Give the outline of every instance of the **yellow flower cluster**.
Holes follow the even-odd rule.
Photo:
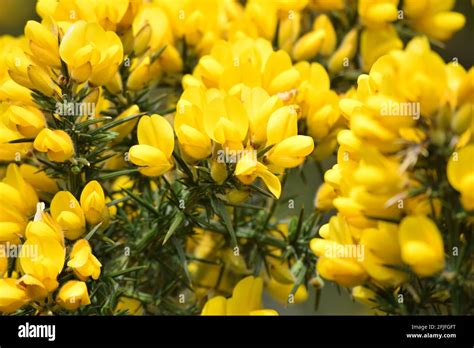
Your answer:
[[[439,190],[438,184],[429,189],[430,179],[439,184],[445,177],[453,188],[461,193],[460,202],[466,211],[473,210],[472,181],[474,173],[472,135],[474,128],[472,67],[467,73],[457,62],[445,64],[439,56],[431,50],[427,38],[419,37],[409,42],[405,50],[395,51],[378,59],[368,74],[359,76],[357,90],[340,101],[339,105],[350,129],[340,131],[337,137],[339,145],[336,164],[325,175],[325,182],[317,194],[316,207],[325,210],[336,207],[338,214],[319,230],[320,238],[312,239],[311,248],[319,257],[317,268],[321,276],[348,287],[354,287],[371,282],[384,287],[395,287],[408,280],[408,273],[402,270],[405,265],[420,277],[428,277],[444,271],[446,255],[445,249],[439,223],[440,213],[444,190],[433,195],[433,190]],[[449,148],[446,156],[435,159],[436,147]],[[423,157],[429,157],[438,162],[423,170]],[[361,295],[364,291],[355,287],[356,294]]]
[[[313,150],[313,141],[309,136],[298,135],[297,125],[300,108],[294,97],[297,89],[302,83],[302,75],[292,63],[287,53],[283,51],[274,52],[269,41],[242,37],[234,42],[220,41],[216,43],[211,52],[200,59],[193,75],[185,76],[183,81],[185,89],[177,105],[174,127],[185,158],[190,162],[209,158],[212,164],[212,174],[215,181],[222,183],[230,173],[226,167],[226,158],[233,154],[235,166],[234,175],[245,185],[251,184],[258,176],[278,199],[281,191],[281,185],[275,174],[281,173],[284,169],[299,166]],[[263,155],[258,155],[264,149],[269,150]]]
[[[90,303],[86,284],[84,282],[90,278],[99,279],[101,264],[93,254],[87,239],[79,239],[86,231],[86,221],[93,225],[108,222],[108,209],[105,204],[104,194],[100,185],[95,181],[91,181],[81,193],[81,205],[69,191],[58,191],[50,203],[50,213],[43,211],[44,203],[38,201],[38,196],[34,188],[23,177],[20,169],[14,164],[10,164],[7,173],[0,186],[2,201],[2,228],[1,241],[21,247],[14,273],[8,278],[0,279],[0,287],[2,291],[2,298],[0,302],[0,312],[14,312],[20,307],[31,302],[51,301],[51,295],[59,286],[57,278],[63,272],[66,258],[66,243],[64,238],[71,240],[77,240],[69,253],[67,265],[81,281],[70,280],[63,284],[56,295],[56,303],[68,310],[73,310]],[[4,253],[5,257],[0,273],[5,275],[8,265],[8,254]],[[49,178],[35,178],[36,183],[48,183]],[[37,206],[33,221],[27,219],[35,212]],[[13,198],[15,203],[11,204]]]

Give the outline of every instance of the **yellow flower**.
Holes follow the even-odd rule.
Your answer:
[[[324,238],[315,238],[311,240],[310,245],[311,250],[319,257],[317,264],[317,269],[321,276],[346,287],[353,287],[361,284],[369,277],[361,263],[363,259],[361,253],[357,251],[363,249],[358,247],[352,234],[351,227],[340,214],[330,219],[329,224],[323,225],[318,233]]]
[[[40,209],[35,216],[35,220],[29,222],[26,228],[25,232],[25,236],[27,239],[35,237],[40,238],[50,238],[54,239],[64,246],[64,235],[63,231],[58,223],[56,223],[50,214],[43,212]]]
[[[63,285],[60,289],[56,297],[57,303],[62,307],[67,310],[73,311],[77,309],[82,306],[89,305],[91,302],[88,294],[88,290],[85,282],[73,280],[70,280]]]
[[[285,305],[305,302],[308,298],[308,292],[305,285],[301,284],[297,289],[295,293],[291,295],[291,292],[294,286],[294,277],[291,272],[288,265],[280,262],[275,259],[268,257],[267,262],[269,266],[269,279],[265,285],[265,290],[280,303]],[[284,228],[286,228],[283,233],[287,234],[287,227],[285,224]]]
[[[61,58],[68,66],[70,72],[73,79],[80,83],[87,81],[94,85],[100,86],[105,84],[114,77],[123,58],[123,48],[119,37],[113,31],[105,31],[98,23],[88,23],[81,20],[71,25],[65,34],[61,42],[59,50]]]
[[[414,37],[407,45],[404,51],[393,51],[377,60],[373,65],[370,72],[370,84],[374,83],[372,90],[375,88],[379,89],[379,93],[386,96],[391,95],[400,99],[395,101],[407,101],[420,103],[420,114],[423,116],[429,116],[435,113],[446,102],[447,78],[447,74],[446,67],[441,57],[430,49],[429,40],[425,37]],[[393,123],[393,117],[388,117],[384,116],[383,119],[387,119],[387,124],[392,118],[393,126],[398,128],[401,126],[400,122],[405,122],[401,118],[407,119],[408,122],[411,117],[395,117],[399,120]],[[412,118],[421,116],[412,114]],[[379,108],[379,114],[383,110]]]
[[[292,168],[302,164],[305,159],[305,157],[312,153],[314,148],[314,142],[312,138],[308,136],[296,135],[285,139],[276,144],[270,151],[267,156],[267,158],[270,163],[282,168]]]
[[[453,153],[449,160],[447,167],[447,174],[449,182],[455,189],[461,193],[461,202],[466,210],[474,210],[474,166],[473,162],[474,156],[474,144],[471,144]]]
[[[142,315],[143,313],[143,308],[142,303],[138,300],[133,298],[122,296],[121,296],[118,301],[115,310],[116,313],[122,311],[126,310],[128,315]]]
[[[7,58],[8,72],[12,80],[13,80],[20,85],[32,90],[36,90],[49,97],[60,94],[60,89],[53,81],[47,70],[35,64],[31,58],[19,47],[13,47]]]
[[[142,174],[149,176],[159,176],[170,170],[173,166],[172,154],[174,149],[174,135],[173,130],[169,122],[160,115],[155,114],[151,116],[143,116],[138,123],[138,139],[139,145],[135,145],[131,147],[129,153],[131,162],[139,166]]]
[[[285,305],[289,303],[293,304],[304,303],[308,298],[308,292],[304,284],[300,285],[294,294],[294,295],[291,299],[289,296],[293,288],[293,284],[289,284],[281,283],[277,281],[272,277],[267,284],[265,288],[268,293],[279,302]]]
[[[328,67],[329,71],[334,72],[338,72],[342,70],[346,67],[348,67],[349,62],[354,56],[357,50],[358,36],[358,30],[355,28],[349,32],[345,35],[341,44],[330,58],[328,62]]]
[[[461,134],[467,131],[472,124],[474,124],[473,119],[474,121],[474,109],[472,103],[465,103],[453,116],[451,120],[451,129],[457,134]]]
[[[276,311],[269,309],[262,309],[262,298],[263,282],[261,278],[254,278],[252,275],[241,280],[235,287],[233,291],[232,297],[227,299],[221,296],[218,296],[211,299],[206,303],[202,311],[202,315],[279,315]]]
[[[360,243],[364,248],[364,258],[362,263],[368,274],[377,281],[385,285],[394,286],[398,285],[407,279],[407,274],[389,266],[403,266],[400,251],[400,247],[398,243],[398,226],[395,224],[387,223],[379,221],[377,228],[371,228],[363,230]]]
[[[9,143],[10,141],[24,138],[24,136],[20,133],[17,125],[11,122],[10,118],[9,105],[5,102],[0,102],[0,160],[5,161],[13,161],[21,159],[22,156],[26,156],[32,147],[32,143],[25,143],[15,144]]]
[[[228,176],[225,163],[222,163],[218,161],[213,160],[211,164],[211,176],[214,181],[220,185],[226,180]]]
[[[445,263],[443,239],[439,230],[432,220],[422,215],[404,217],[400,225],[399,232],[399,240],[401,251],[402,260],[411,267],[416,274],[422,277],[430,276],[443,270]]]
[[[67,264],[70,268],[71,267],[76,275],[80,280],[85,281],[90,277],[95,280],[99,278],[101,270],[101,264],[97,258],[92,254],[92,250],[88,241],[83,239],[77,241],[74,245],[70,254],[70,258]]]
[[[325,182],[319,187],[317,194],[316,195],[315,203],[315,207],[320,210],[325,211],[329,210],[333,208],[334,208],[333,201],[333,199],[337,196],[332,186]]]
[[[177,105],[177,110],[174,122],[174,128],[182,150],[186,156],[194,160],[199,160],[208,157],[211,153],[211,140],[204,128],[204,113],[207,107],[207,99],[205,90],[201,87],[188,87],[183,93]]]
[[[293,12],[291,16],[285,16],[282,18],[280,18],[280,26],[278,36],[278,47],[289,53],[291,52],[295,41],[299,38],[301,31],[301,22],[302,14],[298,12]]]
[[[103,27],[112,30],[120,29],[129,27],[131,25],[130,21],[127,17],[127,15],[132,16],[136,14],[139,1],[133,0],[106,0],[97,2],[97,6],[95,10],[97,16]]]
[[[359,302],[368,306],[373,307],[377,305],[376,298],[377,294],[373,291],[366,287],[362,286],[357,286],[352,289],[352,297]]]
[[[96,225],[102,221],[105,228],[108,225],[109,219],[109,212],[105,200],[105,196],[103,190],[101,186],[98,182],[94,180],[89,182],[82,191],[80,198],[81,206],[86,218],[87,222],[92,225]]]
[[[57,277],[61,272],[63,268],[65,259],[65,248],[55,238],[47,237],[40,237],[33,235],[28,238],[23,245],[20,254],[19,262],[24,275],[20,280],[25,288],[31,287],[30,293],[35,294],[34,297],[45,297],[47,293],[55,290],[58,286]]]
[[[41,195],[41,193],[56,193],[58,190],[58,186],[55,180],[47,176],[47,174],[39,168],[32,165],[26,164],[21,164],[19,169],[20,169],[21,174],[26,182],[33,186],[36,191]]]
[[[146,56],[133,62],[130,75],[127,80],[127,88],[131,90],[137,91],[142,89],[154,79],[159,78],[160,66],[158,61],[152,62],[150,56]]]
[[[371,27],[379,26],[385,23],[395,21],[397,18],[398,13],[397,8],[399,0],[358,0],[358,13],[364,25]]]
[[[155,4],[146,4],[141,7],[134,19],[132,26],[135,44],[135,53],[138,55],[142,54],[145,50],[149,49],[152,51],[156,51],[172,41],[172,34],[168,18],[163,10]]]
[[[298,89],[297,103],[301,108],[302,118],[306,118],[306,122],[308,129],[308,135],[312,136],[317,144],[316,148],[313,153],[313,157],[318,160],[322,160],[332,155],[337,145],[337,135],[340,129],[344,127],[346,122],[339,110],[339,96],[334,91],[330,90],[330,81],[327,73],[323,66],[317,63],[300,62],[295,67],[300,73],[303,79]]]
[[[119,134],[111,141],[115,144],[120,142],[131,133],[134,128],[138,122],[137,118],[134,119],[117,126],[110,129],[110,131],[116,132]],[[132,105],[117,116],[115,120],[121,120],[130,116],[137,115],[140,111],[138,105]]]
[[[23,290],[16,284],[17,280],[10,278],[5,279],[0,279],[0,312],[6,313],[10,313],[14,312],[27,302],[28,300],[27,296],[25,291]]]
[[[249,134],[251,143],[255,146],[263,146],[267,140],[268,127],[268,122],[271,117],[275,113],[281,117],[287,117],[287,115],[294,120],[295,108],[289,107],[283,107],[283,101],[277,95],[271,96],[261,87],[256,87],[252,88],[242,88],[241,99],[245,110],[246,110],[249,120]],[[292,123],[290,129],[294,129],[294,125]],[[278,119],[280,117],[274,116]],[[267,125],[266,127],[262,125]]]
[[[25,29],[25,35],[29,42],[29,46],[32,53],[37,60],[44,65],[53,67],[54,68],[60,68],[61,63],[59,55],[58,34],[54,34],[43,24],[31,20],[27,22]]]
[[[465,17],[460,13],[450,11],[456,2],[454,1],[424,0],[425,1],[413,0],[407,0],[403,2],[403,10],[409,20],[410,24],[416,31],[424,33],[433,38],[439,40],[447,40],[457,31],[463,27],[465,23]]]
[[[21,213],[27,215],[32,215],[35,211],[38,198],[33,188],[22,176],[18,166],[12,163],[8,165],[5,177],[1,181],[0,186],[2,194],[0,194],[0,203],[6,206],[12,206]]]
[[[299,72],[293,67],[290,56],[284,51],[280,50],[281,51],[274,52],[270,54],[263,70],[262,83],[262,87],[271,95],[290,91],[296,88],[301,79]]]
[[[90,22],[97,22],[106,30],[115,30],[128,28],[131,24],[126,15],[133,16],[136,12],[137,1],[131,0],[103,0],[99,1],[91,0],[38,0],[36,8],[37,12],[43,19],[47,19],[51,18],[60,23],[65,22],[74,22],[78,20],[84,20]]]
[[[257,157],[253,149],[246,149],[241,152],[240,158],[236,166],[234,173],[241,182],[247,185],[251,184],[259,176],[265,184],[273,195],[277,198],[279,198],[281,193],[281,184],[277,176],[271,173],[265,165],[257,161]]]
[[[120,94],[123,92],[123,84],[121,75],[118,71],[109,82],[107,82],[104,86],[109,92],[115,95]]]
[[[214,45],[210,54],[202,57],[199,61],[193,74],[195,80],[188,77],[185,80],[188,85],[198,85],[200,80],[207,88],[218,87],[232,95],[237,95],[244,86],[251,87],[261,87],[267,91],[269,95],[290,93],[295,90],[301,79],[299,72],[293,66],[290,56],[283,49],[274,53],[270,41],[260,39],[251,39],[245,36],[241,36],[231,42],[220,40]]]
[[[7,79],[0,83],[0,100],[11,101],[22,103],[25,105],[30,105],[33,103],[31,95],[31,91],[27,88],[17,83],[11,79]]]
[[[266,39],[270,40],[274,35],[277,22],[277,9],[274,2],[270,1],[260,0],[252,0],[247,3],[245,7],[245,11],[246,17],[250,19],[254,26],[256,27],[258,35]]]
[[[9,108],[9,117],[10,121],[17,125],[19,132],[26,137],[33,137],[37,135],[45,126],[45,118],[42,112],[36,108],[28,106],[21,106],[11,105]]]
[[[33,145],[36,150],[40,152],[47,152],[48,158],[52,161],[59,162],[63,162],[71,158],[74,154],[74,145],[71,139],[67,133],[62,130],[52,130],[45,127],[36,137]]]
[[[398,50],[403,48],[403,44],[398,35],[393,25],[387,25],[383,27],[375,29],[368,28],[362,31],[361,35],[360,44],[362,67],[364,72],[368,72],[376,60],[380,57],[393,50]]]
[[[54,197],[51,203],[51,207],[50,208],[53,219],[60,225],[64,232],[64,234],[68,239],[73,240],[77,239],[85,233],[85,218],[84,213],[77,199],[68,191],[59,191]]]
[[[247,199],[249,195],[249,191],[247,190],[243,190],[231,189],[226,192],[226,197],[229,202],[233,204],[239,204],[243,202]]]
[[[298,61],[303,60],[307,60],[318,55],[319,52],[324,56],[328,56],[334,51],[336,44],[336,34],[333,26],[328,16],[322,14],[314,22],[312,31],[304,35],[294,44],[293,51],[293,58]]]
[[[33,187],[24,180],[16,164],[10,164],[7,168],[6,175],[0,183],[0,242],[4,242],[8,241],[14,243],[19,242],[19,237],[23,236],[29,217],[35,213],[38,197]]]
[[[204,116],[204,128],[211,139],[220,144],[225,148],[236,150],[242,149],[242,143],[247,135],[249,124],[248,117],[240,101],[236,97],[230,96],[226,96],[222,98],[216,98],[209,103],[207,112]]]

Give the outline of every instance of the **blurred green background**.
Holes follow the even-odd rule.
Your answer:
[[[326,282],[320,300],[318,311],[314,312],[314,292],[310,291],[310,299],[304,304],[295,304],[287,307],[283,307],[275,302],[269,297],[265,297],[266,308],[277,308],[281,314],[310,314],[337,315],[350,314],[354,315],[369,314],[365,306],[353,302],[347,294],[345,289],[339,289],[333,284]],[[474,9],[471,4],[471,0],[457,0],[455,10],[464,14],[467,20],[464,29],[456,34],[446,45],[444,49],[435,48],[447,62],[455,57],[467,69],[473,66],[474,62]],[[304,178],[296,171],[292,171],[288,183],[288,190],[285,196],[295,199],[295,209],[282,209],[278,212],[281,217],[297,215],[301,206],[305,206],[307,211],[313,204],[315,193],[322,180],[316,165],[311,162],[304,167]],[[0,35],[8,34],[16,36],[23,34],[23,27],[27,20],[38,18],[35,12],[36,0],[0,0]],[[323,164],[323,168],[328,170],[332,165],[331,160]]]

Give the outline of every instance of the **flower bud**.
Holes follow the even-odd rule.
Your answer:
[[[78,309],[79,307],[91,304],[86,283],[82,282],[83,281],[70,280],[63,285],[56,296],[56,300],[60,306],[67,310],[73,311]]]
[[[134,39],[134,51],[136,56],[140,56],[141,55],[148,49],[149,49],[149,44],[151,37],[152,33],[152,29],[150,25],[146,24],[141,28],[135,36]]]
[[[81,239],[76,242],[73,247],[70,255],[70,259],[67,265],[72,268],[77,277],[82,281],[86,281],[90,277],[95,280],[99,278],[101,270],[101,264],[96,257],[92,254],[92,250],[87,240]]]
[[[86,221],[92,225],[96,225],[103,221],[104,228],[108,225],[109,219],[109,214],[108,209],[105,202],[105,198],[103,190],[101,186],[98,182],[94,180],[88,183],[84,188],[81,194],[80,200],[82,209],[85,215]]]
[[[314,149],[314,142],[312,138],[308,136],[296,135],[285,139],[273,147],[270,151],[267,157],[269,162],[279,167],[286,168],[292,168],[301,164],[304,160]]]
[[[68,191],[59,191],[54,197],[51,203],[51,214],[54,220],[60,225],[64,232],[65,237],[71,240],[75,240],[85,233],[85,220],[84,213],[77,199]]]
[[[227,172],[225,163],[221,163],[217,161],[212,161],[211,166],[211,176],[215,182],[219,184],[220,186],[227,178]]]
[[[34,65],[29,65],[27,69],[27,74],[30,81],[33,87],[32,89],[36,90],[40,92],[46,96],[51,97],[55,95],[59,95],[60,89],[53,81],[46,71],[39,67]]]

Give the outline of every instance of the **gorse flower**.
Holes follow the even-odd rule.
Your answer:
[[[289,56],[283,51],[273,52],[268,42],[243,39],[232,46],[225,42],[218,42],[209,55],[202,57],[193,76],[183,80],[186,88],[177,106],[177,113],[175,121],[175,130],[184,154],[192,161],[201,160],[211,156],[220,163],[219,153],[238,152],[234,175],[243,183],[249,186],[258,176],[276,197],[280,197],[281,187],[276,175],[286,168],[292,168],[301,164],[307,156],[313,152],[314,144],[310,137],[298,135],[297,124],[299,106],[291,104],[289,98],[282,94],[289,93],[291,99],[292,88],[297,88],[300,80],[300,73],[291,63]],[[260,160],[255,154],[262,149],[270,149]],[[216,153],[211,153],[213,146],[219,149]]]
[[[71,158],[74,154],[74,146],[71,139],[67,133],[61,130],[51,130],[45,127],[36,137],[33,145],[36,150],[40,152],[46,152],[50,160],[57,162],[63,162]]]
[[[335,207],[338,211],[338,221],[334,216],[329,224],[322,227],[318,233],[324,238],[311,241],[311,249],[319,256],[318,270],[323,278],[333,280],[344,286],[354,287],[354,296],[375,307],[380,299],[369,294],[358,285],[369,284],[383,289],[402,286],[411,279],[407,267],[420,278],[431,277],[444,271],[450,250],[445,250],[446,234],[441,233],[440,214],[445,214],[432,190],[439,190],[429,182],[449,181],[453,188],[461,193],[459,200],[454,195],[454,205],[461,203],[465,210],[473,209],[469,178],[472,173],[471,146],[461,142],[457,151],[444,137],[437,138],[436,133],[468,132],[467,120],[472,120],[472,114],[465,112],[466,98],[459,105],[460,86],[470,84],[464,69],[445,64],[438,55],[431,51],[427,39],[420,36],[409,42],[404,51],[392,51],[374,62],[368,74],[359,76],[357,90],[341,100],[339,106],[348,123],[348,130],[341,130],[337,136],[339,146],[336,165],[325,173],[325,183],[318,194],[317,207],[327,210]],[[364,250],[364,256],[359,264],[350,257],[327,259],[324,246],[328,243],[340,244],[343,237],[349,245]],[[446,172],[436,177],[429,161],[437,161]],[[438,146],[446,146],[449,150],[437,159],[432,158]],[[457,117],[466,119],[452,127]],[[368,32],[363,40],[370,41]]]
[[[58,304],[67,310],[75,310],[82,306],[90,304],[90,300],[86,284],[85,282],[73,280],[70,280],[63,285],[60,289],[56,297]]]
[[[439,40],[447,40],[457,31],[465,25],[465,18],[462,14],[450,11],[454,5],[454,1],[439,1],[431,0],[419,2],[415,0],[409,0],[403,2],[403,10],[411,22],[414,29],[429,36]]]
[[[84,212],[85,217],[88,223],[93,225],[97,225],[98,223],[103,222],[105,228],[109,221],[109,212],[105,200],[105,196],[102,188],[100,184],[96,181],[91,181],[83,188],[80,199],[81,207]]]
[[[322,277],[335,281],[344,286],[350,287],[362,284],[367,279],[368,275],[356,253],[350,252],[337,252],[338,249],[345,251],[347,247],[351,248],[355,241],[354,236],[357,232],[352,229],[347,223],[342,216],[331,217],[330,223],[322,227],[319,232],[323,238],[316,238],[312,240],[310,246],[312,250],[319,258],[317,268]]]
[[[261,297],[263,286],[262,278],[255,278],[250,276],[243,279],[237,284],[233,291],[232,297],[228,299],[220,296],[215,297],[208,301],[204,307],[201,315],[279,315],[276,311],[269,309],[262,309],[261,301]]]
[[[172,155],[174,147],[174,135],[171,125],[161,115],[153,115],[151,116],[144,116],[139,120],[137,133],[139,145],[135,145],[130,148],[130,160],[135,164],[139,166],[142,173],[149,176],[158,176],[163,174],[170,170],[173,166]]]
[[[55,238],[48,234],[47,227],[43,225],[44,226],[36,228],[44,230],[39,230],[37,234],[30,236],[23,245],[22,252],[20,256],[20,263],[21,269],[24,275],[20,280],[20,284],[25,288],[31,299],[41,299],[47,296],[47,294],[55,290],[58,286],[57,278],[63,267],[65,259],[65,250],[62,244]],[[35,246],[38,250],[38,255],[29,255],[27,252],[30,248],[32,251]],[[37,222],[30,222],[31,225]],[[44,235],[39,235],[39,233],[44,233]]]
[[[0,183],[0,234],[0,242],[7,242],[18,243],[20,237],[23,237],[29,218],[35,211],[38,201],[38,197],[32,186],[24,180],[17,165],[11,163],[7,168],[6,174]]]
[[[421,276],[429,276],[443,269],[445,264],[444,257],[444,249],[441,235],[436,225],[429,219],[424,216],[410,216],[405,218],[401,221],[399,239],[402,259],[411,266],[414,271]]]
[[[366,25],[370,27],[374,27],[379,26],[388,22],[394,22],[397,18],[397,12],[398,0],[358,0],[358,6],[357,10],[362,22]]]
[[[74,240],[82,236],[85,231],[85,217],[83,209],[76,198],[68,191],[58,191],[51,202],[51,214],[54,220],[60,225],[64,232],[65,237],[69,239]]]
[[[91,248],[89,244],[86,239],[81,239],[76,242],[73,247],[70,254],[70,259],[67,264],[68,266],[72,268],[80,280],[86,281],[90,277],[96,280],[99,278],[100,274],[101,263],[97,259],[92,253]]]
[[[27,302],[27,296],[25,291],[16,286],[16,279],[6,278],[8,279],[0,279],[0,288],[1,292],[0,303],[0,311],[4,313],[10,313],[14,312],[23,305]]]
[[[106,83],[113,77],[122,61],[123,57],[123,49],[122,44],[119,38],[114,32],[106,31],[97,24],[83,21],[78,21],[71,26],[65,33],[59,48],[59,52],[62,60],[67,63],[73,79],[80,83],[87,81],[95,85],[102,85]]]

